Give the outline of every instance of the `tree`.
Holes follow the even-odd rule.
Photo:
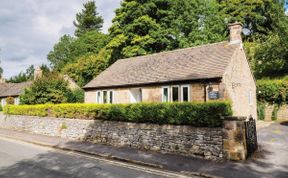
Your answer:
[[[94,55],[84,56],[78,59],[77,62],[66,65],[64,69],[63,68],[63,73],[64,73],[68,75],[76,81],[79,86],[83,86],[86,84],[101,72],[105,70],[108,66],[108,64],[105,56],[107,52],[104,48],[98,55]]]
[[[58,74],[54,73],[47,76],[40,78],[35,81],[34,82],[31,87],[27,88],[24,92],[20,97],[20,99],[21,103],[26,104],[35,104],[56,103],[62,103],[69,102],[69,94],[70,96],[72,92],[68,87],[68,83],[61,77]]]
[[[177,0],[173,2],[173,19],[171,24],[171,28],[173,29],[175,39],[177,39],[178,45],[180,47],[190,47],[209,43],[213,43],[226,40],[228,34],[227,31],[227,22],[222,18],[220,12],[219,14],[220,7],[219,3],[215,0]]]
[[[108,40],[108,36],[100,32],[94,31],[90,31],[77,38],[74,38],[68,35],[64,35],[57,44],[55,44],[52,51],[50,51],[47,57],[50,62],[53,69],[57,71],[61,71],[65,66],[66,65],[72,63],[77,62],[78,58],[85,55],[93,54],[97,54],[100,50],[102,48],[106,45]]]
[[[123,58],[142,55],[180,48],[221,41],[226,38],[226,27],[224,22],[218,14],[218,3],[214,0],[152,0],[148,1],[136,0],[124,0],[121,4],[120,8],[116,10],[116,16],[113,20],[113,24],[109,31],[110,31],[111,40],[106,49],[112,50],[110,62],[111,63],[120,58]]]
[[[64,65],[70,62],[73,62],[74,58],[72,48],[73,50],[73,43],[75,40],[74,38],[68,35],[65,35],[60,38],[59,42],[55,44],[52,51],[51,50],[47,56],[47,57],[50,62],[53,69],[57,71],[62,70],[60,69],[64,67]]]
[[[74,24],[76,28],[75,32],[75,36],[79,37],[87,32],[92,31],[100,31],[103,25],[103,18],[98,14],[96,5],[95,1],[88,1],[88,2],[83,4],[84,8],[81,12],[76,14],[76,19],[74,22]]]

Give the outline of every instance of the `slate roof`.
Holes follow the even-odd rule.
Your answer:
[[[227,66],[231,60],[233,54],[239,45],[240,44],[229,44],[229,42],[222,42],[195,47],[176,50],[149,55],[117,60],[116,62],[100,74],[85,86],[83,87],[84,89],[95,88],[112,88],[132,85],[140,85],[178,81],[196,80],[203,79],[222,78],[223,75]]]
[[[0,83],[0,98],[11,96],[18,96],[24,92],[24,89],[30,86],[31,86],[32,82],[30,80],[29,82],[15,83]]]

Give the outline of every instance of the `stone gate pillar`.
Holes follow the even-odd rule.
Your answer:
[[[246,117],[236,117],[232,116],[234,117],[225,117],[224,119],[223,132],[223,153],[224,157],[228,160],[245,160],[247,156],[247,152],[245,130],[245,123]]]

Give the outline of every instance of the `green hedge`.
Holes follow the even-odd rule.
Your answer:
[[[284,79],[272,80],[265,79],[263,80],[258,80],[257,83],[257,98],[258,102],[268,103],[273,104],[287,104],[288,102],[288,79],[286,78],[282,78]]]
[[[216,127],[221,126],[222,122],[221,116],[232,116],[231,106],[229,102],[218,102],[196,103],[190,103],[151,103],[129,104],[60,104],[54,105],[50,104],[40,105],[21,105],[17,106],[13,105],[4,106],[4,113],[14,115],[47,116],[62,118],[93,119],[116,121],[120,121],[142,123],[168,124],[212,127]]]

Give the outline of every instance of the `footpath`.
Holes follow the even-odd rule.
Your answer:
[[[266,158],[264,154],[268,154],[264,149],[265,145],[261,145],[258,153],[253,157],[245,161],[240,162],[220,161],[210,161],[194,157],[190,157],[168,154],[163,154],[155,152],[141,151],[130,148],[118,148],[105,145],[91,143],[78,141],[73,141],[57,137],[53,137],[28,133],[3,129],[0,129],[0,137],[2,137],[17,140],[52,148],[76,152],[100,157],[110,159],[156,168],[184,173],[192,176],[213,177],[225,177],[238,178],[243,177],[247,178],[264,177],[270,178],[275,177],[287,177],[288,173],[288,161],[287,166],[273,162],[269,162],[270,158]],[[273,125],[263,128],[258,131],[258,140],[261,139],[262,130],[270,130]],[[286,126],[285,134],[288,135],[288,126]],[[286,157],[288,157],[288,151],[287,153]],[[268,145],[271,149],[271,145]],[[276,127],[278,128],[279,123]],[[281,154],[286,154],[285,152]],[[269,152],[270,156],[271,152]]]

